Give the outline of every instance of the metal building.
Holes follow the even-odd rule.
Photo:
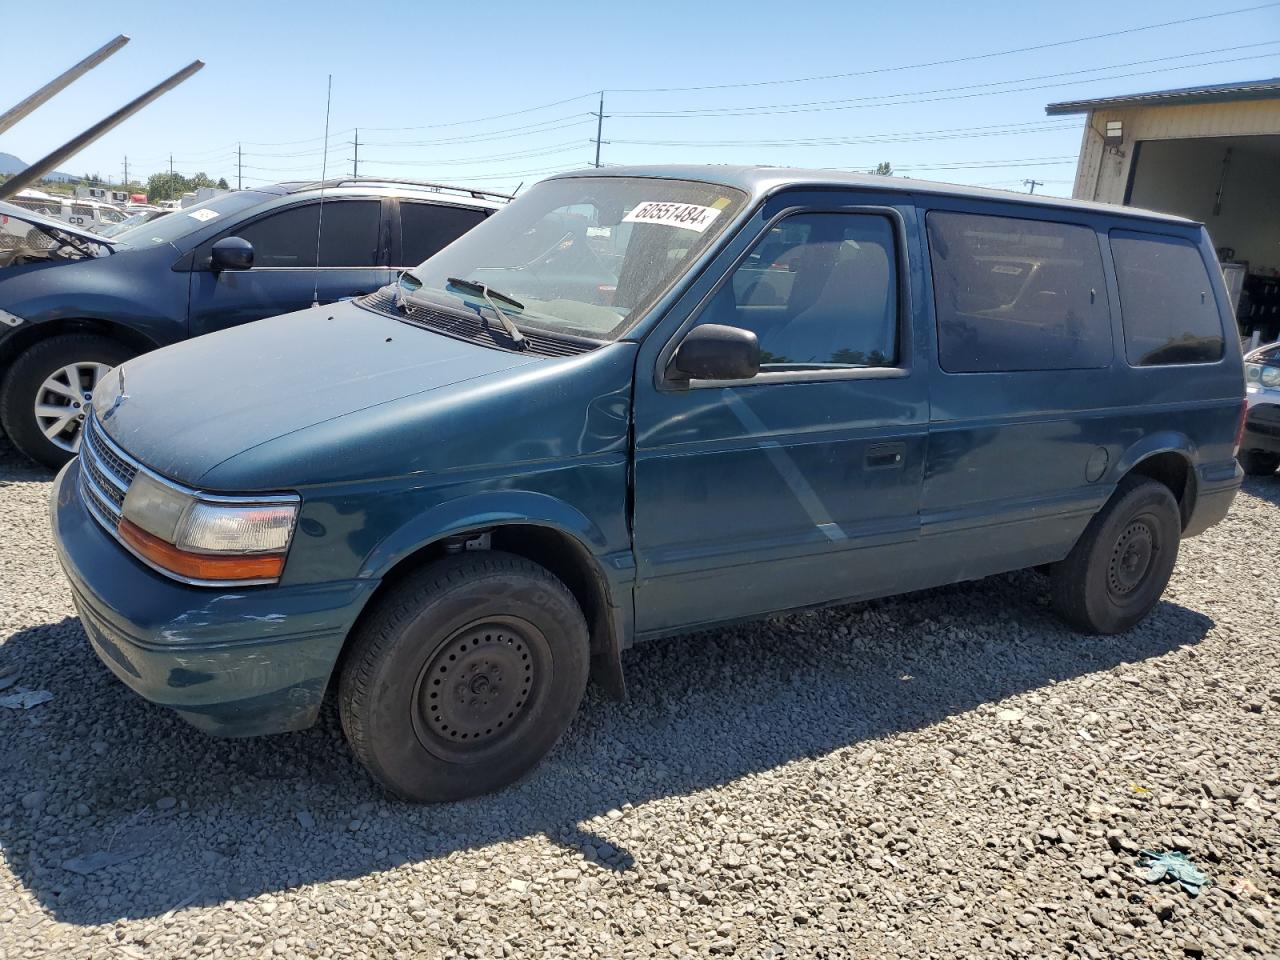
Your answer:
[[[1243,332],[1265,341],[1280,338],[1280,77],[1267,80],[1221,84],[1049,104],[1047,115],[1087,114],[1073,193],[1076,198],[1136,206],[1182,215],[1206,223],[1217,247]]]

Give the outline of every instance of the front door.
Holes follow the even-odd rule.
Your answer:
[[[268,317],[370,293],[390,281],[380,200],[374,199],[334,199],[323,202],[323,215],[317,199],[273,211],[230,229],[197,249],[191,278],[190,331],[193,336]],[[227,236],[239,236],[254,246],[254,265],[250,270],[212,272],[209,267],[209,249],[214,241]]]
[[[818,206],[797,206],[798,198],[774,197],[747,228],[756,240],[722,275],[717,287],[678,331],[670,331],[659,365],[693,324],[718,323],[755,331],[762,350],[761,372],[751,381],[693,382],[683,388],[637,373],[634,538],[637,560],[636,615],[638,633],[653,634],[795,607],[911,589],[910,569],[919,539],[919,497],[929,418],[924,371],[914,363],[907,247],[913,209],[844,204],[830,194],[821,194]]]

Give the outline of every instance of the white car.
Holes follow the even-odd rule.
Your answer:
[[[1280,342],[1258,347],[1245,356],[1247,417],[1239,457],[1245,472],[1251,475],[1272,475],[1280,466]]]
[[[87,230],[122,222],[128,217],[124,210],[114,205],[96,199],[54,195],[33,190],[21,190],[10,202],[17,206],[52,219],[61,221],[76,227]]]

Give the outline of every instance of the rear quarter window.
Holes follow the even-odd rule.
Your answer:
[[[934,210],[926,218],[937,320],[940,364],[944,370],[956,373],[1083,369],[1108,367],[1113,354],[1113,338],[1098,236],[1091,227],[1037,220]]]
[[[1224,356],[1224,333],[1210,278],[1197,245],[1181,238],[1139,232],[1115,230],[1109,236],[1117,275],[1127,361],[1134,366],[1216,362]]]
[[[402,200],[400,205],[402,240],[402,266],[416,266],[435,254],[481,222],[487,214],[482,210]]]

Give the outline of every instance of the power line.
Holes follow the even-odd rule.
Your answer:
[[[937,88],[907,92],[813,101],[664,111],[619,111],[616,116],[632,118],[668,118],[763,115],[849,109],[865,106],[898,106],[908,103],[923,103],[1002,94],[1065,85],[1060,83],[954,96],[935,97],[930,95],[955,93],[1063,77],[1206,55],[1227,51],[1277,45],[1280,39],[1261,42],[1091,68],[1025,77],[1009,80]],[[1071,82],[1087,83],[1197,67],[1208,66],[1276,56],[1273,52],[1257,55],[1147,70],[1101,77],[1079,79]],[[915,100],[901,100],[905,97],[923,97]],[[868,103],[886,100],[896,101],[891,103]]]
[[[433,129],[465,125],[522,115],[581,100],[594,96],[595,92],[589,92],[547,103],[504,113],[464,120],[412,126],[382,127],[367,127],[366,130],[394,131],[424,129]]]
[[[868,134],[851,137],[833,137],[789,138],[769,140],[672,140],[612,139],[609,143],[625,145],[688,147],[825,146],[945,140],[1030,134],[1078,129],[1082,124],[1076,117],[992,125],[890,133]]]
[[[516,152],[508,152],[470,157],[404,159],[404,158],[391,159],[387,158],[365,159],[365,163],[400,165],[418,164],[447,165],[475,164],[501,160],[527,159],[558,154],[581,149],[593,141],[576,139],[545,147]]]
[[[1123,29],[1027,46],[939,60],[875,68],[843,73],[794,78],[681,87],[614,88],[607,91],[614,93],[673,93],[756,87],[844,79],[978,61],[1023,53],[1032,52],[1170,27],[1252,12],[1280,6],[1280,2],[1271,2],[1253,6]]]

